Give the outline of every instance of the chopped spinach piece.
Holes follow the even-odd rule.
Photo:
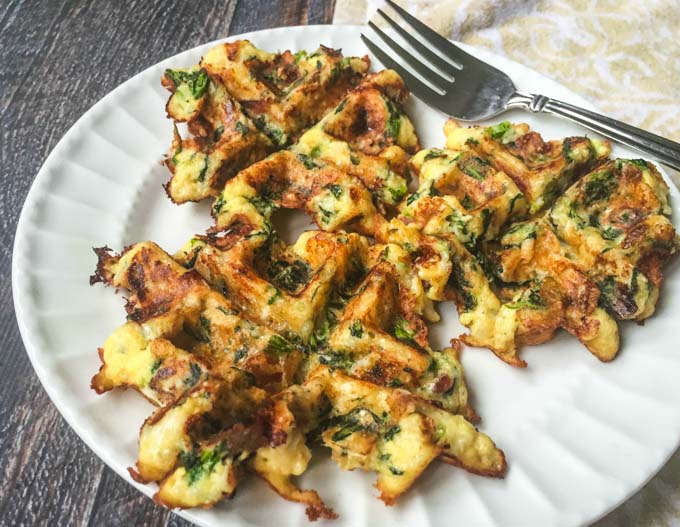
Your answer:
[[[325,224],[329,223],[335,214],[335,212],[327,209],[319,205],[318,206],[322,216],[321,221]]]
[[[517,194],[511,198],[509,206],[509,214],[512,214],[516,201],[522,197],[523,197],[523,194],[519,193],[521,194]]]
[[[266,216],[271,213],[274,207],[272,202],[266,198],[260,195],[257,195],[246,199],[258,210],[261,215]]]
[[[389,113],[388,121],[386,127],[386,135],[396,140],[398,138],[400,129],[401,121],[401,117],[399,111],[393,102],[388,99],[387,102],[387,106]]]
[[[163,361],[161,360],[163,359],[156,359],[152,365],[151,370],[151,374],[153,375],[160,367]]]
[[[197,179],[199,182],[204,182],[208,167],[208,157],[206,154],[204,157],[204,162],[203,166],[200,171],[198,176]]]
[[[347,102],[347,97],[340,102],[336,108],[334,113],[337,114],[341,112],[344,108]]]
[[[584,194],[584,203],[588,206],[595,202],[595,201],[608,199],[610,195],[617,187],[617,183],[615,178],[611,171],[607,170],[594,173],[590,176],[585,183]]]
[[[189,452],[182,452],[180,455],[180,464],[185,468],[188,485],[191,486],[203,477],[210,474],[214,469],[217,464],[221,461],[226,449],[224,444],[221,443],[212,449],[202,452],[199,457],[195,451]]]
[[[305,154],[299,153],[301,154],[297,154],[297,156],[300,161],[306,168],[310,170],[312,169],[319,168],[319,165],[316,164],[311,157]]]
[[[324,187],[324,188],[329,190],[333,196],[337,199],[340,199],[341,195],[342,195],[343,191],[341,186],[336,184],[329,184]]]
[[[425,155],[423,160],[426,161],[433,159],[447,157],[447,153],[440,149],[439,149],[434,148],[429,150],[429,152]]]
[[[337,369],[347,370],[351,368],[354,362],[353,357],[349,354],[337,351],[332,351],[328,350],[318,354],[319,363],[329,366],[332,369],[339,368]]]
[[[468,156],[458,162],[458,166],[461,171],[467,175],[479,181],[484,181],[490,166],[485,160],[475,156]]]
[[[463,207],[467,210],[471,210],[471,209],[475,208],[475,204],[470,197],[470,196],[466,194],[462,199],[460,202]],[[511,202],[511,209],[512,211],[512,206],[513,202]]]
[[[382,421],[378,416],[368,409],[361,407],[356,407],[348,413],[343,415],[333,417],[329,420],[328,427],[333,427],[337,426],[341,427],[330,437],[334,441],[340,441],[359,431],[368,431],[375,432]]]
[[[530,309],[535,310],[544,308],[545,304],[540,294],[540,284],[536,284],[526,292],[525,292],[519,300],[505,305],[511,309]]]
[[[277,286],[289,292],[294,292],[298,290],[300,286],[306,284],[311,276],[312,270],[308,263],[301,260],[295,260],[291,262],[285,261],[277,261],[273,262],[268,271],[271,281]]]
[[[270,337],[267,345],[267,349],[276,353],[277,354],[283,354],[288,353],[294,351],[295,347],[292,343],[280,335],[275,334]]]
[[[414,342],[414,338],[416,334],[416,331],[410,328],[407,320],[402,317],[399,317],[395,320],[393,330],[395,337],[403,341],[410,342]]]
[[[418,199],[420,198],[420,196],[419,192],[415,192],[410,195],[409,196],[406,201],[407,206],[410,205]]]
[[[363,326],[361,322],[362,321],[356,320],[351,324],[350,329],[350,335],[356,338],[361,338],[363,335]]]
[[[172,80],[176,87],[183,83],[187,84],[194,99],[199,99],[205,92],[207,88],[209,80],[207,72],[203,69],[196,71],[187,71],[167,69],[165,71],[165,76]]]
[[[219,125],[214,131],[213,136],[213,142],[218,142],[222,135],[224,131],[224,127],[223,125]]]
[[[281,297],[281,291],[277,288],[275,288],[275,291],[273,295],[269,298],[267,303],[268,305],[272,305],[277,299]]]
[[[611,226],[601,229],[600,232],[602,238],[609,241],[614,240],[619,237],[622,233],[622,231]]]
[[[468,280],[463,267],[458,259],[454,258],[452,262],[452,272],[449,278],[449,281],[452,286],[460,295],[463,301],[463,306],[465,311],[469,311],[475,308],[477,304],[475,296],[468,290],[472,288],[472,284]]]
[[[384,433],[383,437],[385,441],[391,441],[397,434],[401,432],[401,429],[399,425],[395,425],[391,427]]]
[[[240,121],[238,121],[235,126],[236,131],[238,132],[244,137],[248,134],[250,130],[247,124],[244,123]]]
[[[390,472],[394,475],[398,475],[399,476],[404,474],[404,471],[396,468],[392,466],[389,467]]]
[[[226,201],[224,198],[223,194],[220,194],[216,200],[213,206],[213,210],[214,214],[219,214],[224,205],[225,205]]]
[[[182,381],[186,386],[191,387],[197,383],[200,378],[202,373],[202,369],[200,365],[194,362],[190,362],[189,367],[190,371],[188,376]]]
[[[211,329],[211,324],[210,319],[202,315],[199,318],[199,327],[200,331],[198,336],[201,341],[206,343],[210,343]]]

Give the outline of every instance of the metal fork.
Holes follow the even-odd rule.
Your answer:
[[[509,109],[519,108],[535,112],[550,113],[575,122],[606,137],[652,156],[668,166],[680,171],[680,144],[670,140],[597,113],[541,95],[519,92],[508,75],[494,67],[470,55],[411,15],[391,0],[385,0],[412,30],[408,31],[379,8],[377,12],[422,58],[417,57],[405,49],[372,22],[368,24],[392,51],[387,53],[362,33],[362,39],[369,49],[383,64],[399,72],[412,92],[426,103],[461,121],[479,121],[493,117]],[[432,86],[430,86],[408,71],[395,58],[399,57]]]

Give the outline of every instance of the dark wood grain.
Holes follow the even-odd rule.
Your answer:
[[[30,366],[17,328],[11,297],[11,257],[15,228],[23,202],[38,169],[61,136],[92,105],[121,82],[166,57],[193,46],[232,34],[285,25],[330,23],[333,11],[334,0],[205,0],[189,2],[171,2],[164,0],[95,1],[7,0],[0,2],[0,293],[0,372],[0,526],[161,526],[188,527],[188,522],[157,506],[112,472],[83,444],[54,408]]]

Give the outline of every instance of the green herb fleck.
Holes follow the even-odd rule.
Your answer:
[[[295,347],[291,342],[277,334],[273,334],[270,338],[268,342],[267,349],[273,351],[277,354],[283,354],[288,353],[294,351]]]
[[[206,174],[208,169],[208,157],[206,154],[204,157],[204,162],[203,166],[200,171],[198,176],[197,179],[199,182],[203,182],[205,179]]]
[[[306,168],[310,170],[312,169],[319,168],[319,165],[316,164],[311,157],[305,154],[297,154],[297,156],[300,161]]]
[[[472,200],[469,195],[466,194],[462,199],[460,202],[463,207],[467,210],[471,210],[471,209],[475,208],[475,204]],[[512,207],[512,202],[511,205]]]
[[[235,126],[236,131],[238,132],[244,137],[248,134],[250,130],[247,124],[244,123],[240,121],[238,121]]]
[[[218,142],[222,135],[224,131],[224,127],[223,125],[219,125],[214,131],[213,136],[213,142]]]
[[[180,455],[180,464],[185,467],[188,484],[190,487],[206,475],[211,474],[215,467],[222,459],[225,449],[224,445],[221,443],[214,448],[203,452],[198,457],[194,451],[189,453],[183,452]]]
[[[407,206],[412,204],[414,202],[419,199],[420,195],[419,192],[414,192],[407,198],[406,203]]]
[[[589,176],[585,184],[584,193],[585,197],[584,201],[587,206],[591,205],[595,201],[607,199],[617,186],[616,180],[613,174],[608,170],[597,172]]]
[[[389,113],[388,121],[386,127],[386,135],[396,140],[399,134],[401,122],[401,117],[399,111],[392,101],[387,100],[387,105]]]
[[[395,321],[393,330],[395,337],[403,341],[412,342],[416,334],[416,331],[411,329],[407,320],[402,317],[398,317]]]
[[[311,267],[305,262],[301,260],[294,260],[293,262],[283,261],[276,261],[272,263],[268,271],[271,281],[277,286],[289,292],[295,292],[304,284],[308,281],[312,271]]]
[[[196,71],[188,71],[165,69],[165,76],[170,78],[177,88],[181,84],[186,83],[188,86],[193,98],[196,99],[200,98],[204,93],[208,85],[209,78],[206,71],[203,69]]]
[[[332,369],[339,368],[337,369],[347,370],[351,368],[354,362],[354,360],[352,356],[346,353],[328,350],[318,354],[319,361],[320,363],[328,366]]]
[[[199,338],[202,342],[209,343],[211,334],[211,320],[204,316],[202,314],[199,318],[199,325],[200,331]]]
[[[484,181],[488,170],[489,170],[489,164],[484,160],[475,156],[469,156],[459,161],[458,166],[461,171],[467,175],[479,181]]]
[[[383,436],[384,440],[387,441],[391,441],[397,434],[401,432],[401,429],[399,425],[394,425],[387,430]]]
[[[429,150],[429,151],[424,157],[423,161],[428,161],[434,159],[447,157],[447,154],[443,150],[434,148]]]
[[[223,195],[221,193],[216,200],[213,206],[213,210],[214,214],[219,214],[221,211],[226,202]]]
[[[275,292],[274,293],[268,300],[268,305],[272,305],[277,299],[281,297],[281,291],[277,288],[275,288]]]
[[[361,338],[363,335],[363,326],[361,322],[362,321],[356,320],[351,324],[350,329],[350,335],[356,338]]]
[[[156,359],[152,365],[151,370],[151,374],[153,375],[160,367],[163,361],[161,360],[163,359]]]
[[[183,382],[186,386],[191,387],[197,383],[201,376],[202,372],[202,368],[198,364],[194,362],[190,362],[189,367],[190,371],[189,372],[189,376],[184,379]]]
[[[492,126],[487,129],[491,138],[495,140],[500,140],[504,144],[508,144],[513,142],[517,139],[517,134],[512,126],[509,121],[505,121],[493,126]]]
[[[324,188],[329,190],[333,196],[337,199],[340,199],[341,195],[342,195],[343,191],[341,186],[336,184],[329,184],[324,187]]]

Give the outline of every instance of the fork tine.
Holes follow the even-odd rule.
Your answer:
[[[383,11],[379,8],[377,12],[386,22],[419,53],[435,66],[443,71],[454,78],[456,72],[461,69],[460,65],[455,67],[435,53],[396,22]]]
[[[446,91],[447,86],[451,81],[431,69],[420,60],[404,49],[379,28],[373,22],[369,21],[368,25],[395,53],[399,57],[415,71],[420,75],[442,91]]]
[[[460,64],[461,68],[471,63],[480,61],[467,53],[444,37],[437,33],[422,22],[408,13],[407,11],[398,5],[392,0],[385,0],[420,36],[436,48],[441,52]]]
[[[387,67],[397,70],[410,90],[424,102],[430,106],[437,107],[441,105],[442,101],[442,96],[438,93],[426,85],[419,79],[414,76],[406,70],[397,62],[386,53],[363,34],[361,34],[362,40],[372,53]]]

